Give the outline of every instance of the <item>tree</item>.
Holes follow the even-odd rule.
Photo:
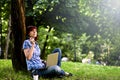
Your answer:
[[[11,21],[12,27],[11,25],[12,29],[13,37],[14,47],[12,55],[12,61],[13,67],[16,71],[21,70],[26,70],[25,58],[22,50],[22,46],[23,42],[25,39],[26,30],[25,23],[25,12],[24,14],[25,9],[24,4],[24,0],[11,0],[11,17],[12,23]]]
[[[8,31],[6,41],[6,43],[4,55],[4,59],[7,59],[8,55],[9,44],[10,40],[11,28],[11,15],[9,18],[8,29]]]
[[[25,8],[26,11],[25,12],[26,18],[25,23],[26,21],[26,26],[35,25],[34,16],[33,17],[34,10],[33,12],[33,7],[38,0],[25,0],[26,5]]]
[[[2,2],[0,0],[0,57],[2,53],[1,45],[2,47],[2,17],[1,19],[2,15],[1,17],[2,13],[2,8],[1,10],[2,5],[1,4]]]
[[[1,42],[2,46],[1,44],[2,50],[3,55],[2,53],[2,55],[4,59],[7,59],[8,58],[8,54],[9,42],[10,39],[9,38],[11,32],[10,31],[10,27],[7,26],[10,26],[11,22],[10,21],[10,16],[9,18],[10,14],[10,0],[5,0],[7,1],[1,1],[0,5],[1,3],[1,21],[2,19],[1,24],[2,24],[1,29]],[[6,38],[6,36],[7,36],[7,37]]]
[[[81,52],[83,49],[86,54],[88,50],[93,50],[95,54],[95,58],[98,54],[100,55],[102,49],[100,48],[105,42],[108,46],[112,47],[112,50],[110,50],[110,55],[108,55],[105,59],[107,58],[109,60],[107,57],[114,60],[119,60],[114,58],[119,54],[119,45],[120,41],[119,40],[120,34],[120,30],[119,26],[120,24],[120,20],[119,16],[120,16],[119,4],[119,0],[114,0],[116,1],[110,0],[89,0],[91,1],[85,0],[21,0],[23,1],[22,5],[25,2],[26,5],[24,6],[26,10],[25,11],[26,20],[25,21],[26,26],[31,25],[35,25],[38,27],[42,29],[41,27],[44,27],[45,31],[47,29],[46,33],[40,42],[42,42],[43,46],[42,51],[43,55],[41,56],[44,57],[44,54],[49,53],[45,50],[49,47],[54,46],[53,48],[60,46],[61,46],[61,49],[67,53],[71,52],[72,53],[74,52],[70,50],[74,47],[73,46],[66,42],[62,39],[61,41],[62,35],[64,33],[66,37],[68,33],[69,33],[73,35],[73,37],[82,36],[80,35],[84,33],[88,34],[86,36],[90,35],[90,39],[86,41],[91,41],[87,44],[86,42],[81,48],[80,45],[82,43],[76,42],[79,41],[79,37],[75,39],[77,49],[75,50]],[[16,56],[16,55],[15,53],[21,53],[21,45],[23,40],[23,34],[25,34],[23,26],[21,28],[20,26],[25,24],[20,21],[24,21],[22,17],[20,16],[22,11],[20,9],[19,5],[16,5],[17,0],[15,0],[15,4],[13,0],[12,3],[12,19],[16,22],[12,26],[12,30],[13,36],[15,40],[14,47],[19,47],[20,49],[16,52],[13,53],[12,56]],[[4,32],[1,37],[2,37],[1,42],[2,40],[2,49],[4,49],[6,45],[4,45],[5,43],[5,39],[4,39],[7,35],[8,21],[10,13],[9,10],[10,0],[1,0],[0,3],[1,8],[0,11],[2,14],[0,16],[2,20],[2,24],[0,24],[2,31],[0,32]],[[51,29],[55,30],[54,31],[53,36],[57,37],[58,41],[56,42],[49,42],[51,38],[49,33],[53,32],[52,31]],[[19,62],[22,64],[21,54],[17,54],[20,58],[14,60],[17,62]],[[71,47],[70,48],[69,50],[66,46],[67,46]],[[64,45],[60,42],[64,41]],[[102,37],[100,38],[96,37],[98,36]],[[19,43],[15,42],[17,41],[21,42]],[[20,46],[15,46],[17,45],[15,44],[20,45]],[[50,52],[50,48],[49,49],[48,51]],[[16,48],[13,50],[17,50]],[[0,57],[3,58],[3,57],[4,56]],[[49,30],[48,28],[49,25]],[[15,37],[18,36],[20,37]]]

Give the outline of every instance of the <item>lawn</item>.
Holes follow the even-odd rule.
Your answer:
[[[104,66],[89,64],[84,64],[76,62],[62,62],[62,69],[68,72],[74,73],[73,74],[73,76],[71,77],[65,77],[61,79],[58,78],[50,79],[39,78],[39,80],[120,80],[120,67],[110,66]],[[12,67],[12,63],[11,60],[0,60],[0,80],[32,80],[32,79],[28,73],[20,72],[16,72],[18,73],[14,72],[14,71]]]

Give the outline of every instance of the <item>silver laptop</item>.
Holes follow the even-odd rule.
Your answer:
[[[47,63],[46,67],[57,65],[58,61],[58,53],[52,53],[53,54],[50,54],[47,56],[46,65]]]

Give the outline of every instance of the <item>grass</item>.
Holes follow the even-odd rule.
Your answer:
[[[84,64],[76,62],[72,63],[74,62],[62,62],[62,69],[68,72],[74,73],[73,74],[73,76],[71,77],[65,77],[61,79],[58,78],[50,79],[39,78],[39,80],[119,80],[120,78],[120,67],[110,66],[104,66],[89,64]],[[11,60],[0,60],[0,80],[32,80],[32,79],[29,74],[22,72],[16,72],[18,73],[14,72],[14,71],[12,67],[12,63]]]

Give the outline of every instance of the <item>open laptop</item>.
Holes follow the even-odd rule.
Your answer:
[[[58,53],[51,53],[53,54],[49,54],[47,57],[46,63],[46,67],[57,65],[58,61]]]

